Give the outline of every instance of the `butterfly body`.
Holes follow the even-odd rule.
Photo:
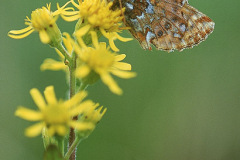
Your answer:
[[[122,6],[126,8],[124,15],[125,16],[126,26],[130,27],[130,31],[134,37],[138,40],[143,49],[147,49],[151,50],[151,44],[153,44],[156,48],[160,50],[164,50],[170,52],[176,50],[181,51],[186,48],[191,48],[206,39],[210,33],[214,30],[214,22],[210,18],[193,7],[189,5],[187,0],[121,0]],[[116,0],[114,4],[119,3],[119,0]]]

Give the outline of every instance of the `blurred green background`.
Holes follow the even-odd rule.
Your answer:
[[[116,42],[121,52],[127,54],[126,62],[132,63],[133,71],[138,73],[138,77],[128,80],[116,79],[124,91],[122,96],[113,95],[101,81],[88,88],[90,98],[108,108],[107,112],[92,135],[80,144],[78,154],[78,160],[180,160],[240,160],[240,154],[240,62],[239,40],[240,36],[239,6],[240,0],[232,0],[223,1],[215,0],[203,0],[199,1],[189,0],[191,5],[195,7],[212,18],[216,24],[215,31],[207,40],[196,47],[179,52],[168,53],[156,50],[150,51],[143,51],[136,40],[125,44]],[[43,0],[39,1],[25,0],[1,0],[0,11],[1,18],[0,29],[0,39],[1,61],[0,66],[1,122],[0,137],[1,147],[0,159],[9,160],[42,160],[43,148],[41,137],[33,138],[24,137],[24,129],[32,124],[14,116],[14,112],[19,104],[32,108],[36,108],[29,94],[29,90],[34,87],[43,91],[46,86],[54,85],[58,98],[64,98],[67,90],[64,73],[49,71],[41,72],[39,66],[46,57],[56,58],[57,56],[54,50],[47,45],[41,44],[37,32],[21,40],[15,40],[7,37],[7,31],[14,29],[21,29],[25,27],[24,23],[25,15],[30,16],[31,11],[42,6],[51,1],[54,10],[56,1]],[[58,23],[61,30],[72,33],[74,23],[67,23],[59,18]],[[60,5],[64,4],[66,0],[59,0]],[[130,37],[129,32],[124,35]]]

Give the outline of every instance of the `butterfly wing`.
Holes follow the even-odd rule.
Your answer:
[[[202,41],[206,39],[209,34],[213,31],[214,27],[214,22],[210,18],[193,7],[189,5],[187,0],[122,0],[122,4],[126,9],[125,13],[126,25],[130,27],[130,31],[134,37],[138,40],[143,48],[151,50],[151,43],[158,49],[168,51],[178,50],[180,51],[186,48],[190,48],[198,44]]]

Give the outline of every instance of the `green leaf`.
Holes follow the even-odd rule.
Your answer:
[[[53,145],[49,145],[44,153],[44,157],[43,160],[64,160],[64,159],[61,153],[57,147],[58,146]]]

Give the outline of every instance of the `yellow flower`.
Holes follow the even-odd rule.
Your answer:
[[[79,43],[81,46],[81,48],[77,45],[74,46],[75,50],[78,55],[78,66],[76,70],[76,76],[82,79],[83,82],[89,84],[94,83],[93,78],[95,74],[96,75],[101,78],[101,79],[109,88],[113,93],[118,94],[122,94],[122,90],[120,88],[111,76],[111,74],[112,74],[121,78],[131,78],[136,76],[136,73],[132,72],[128,72],[131,70],[131,65],[127,63],[123,62],[121,62],[126,56],[125,54],[121,54],[119,55],[115,53],[112,53],[109,48],[106,47],[106,43],[98,43],[97,36],[95,32],[91,32],[93,44],[95,48],[87,47],[81,39],[81,38],[78,39]]]
[[[47,86],[44,92],[46,102],[40,92],[35,88],[31,89],[30,93],[33,99],[39,110],[37,111],[25,108],[21,106],[16,110],[15,115],[26,120],[31,121],[40,121],[40,122],[26,129],[25,134],[29,137],[33,137],[39,135],[43,129],[47,129],[48,134],[50,137],[56,135],[64,136],[67,134],[70,127],[77,129],[75,130],[83,131],[90,130],[94,129],[95,125],[93,122],[83,122],[72,120],[72,117],[82,114],[86,112],[86,108],[92,108],[97,105],[90,100],[87,100],[83,102],[81,101],[86,97],[87,93],[85,92],[80,92],[78,93],[68,101],[57,100],[55,96],[54,90],[53,86]]]
[[[37,9],[31,13],[31,19],[27,16],[26,15],[25,23],[28,27],[25,28],[20,30],[11,30],[8,34],[9,37],[16,39],[21,39],[26,37],[35,31],[39,32],[39,36],[41,41],[46,44],[55,45],[55,43],[57,43],[61,42],[61,33],[56,23],[55,23],[57,19],[59,14],[63,13],[65,10],[69,10],[69,8],[65,8],[66,6],[69,2],[64,5],[64,6],[60,8],[58,4],[58,6],[59,10],[52,12],[50,9],[51,5],[47,3],[47,7],[43,7]]]
[[[83,23],[80,27],[75,33],[76,37],[81,37],[88,33],[90,31],[97,31],[99,30],[102,34],[104,36],[109,40],[110,46],[111,47],[113,51],[119,51],[117,47],[115,46],[114,41],[114,40],[118,39],[121,41],[125,42],[133,39],[131,38],[124,38],[118,35],[118,31],[119,33],[123,28],[120,27],[123,19],[122,11],[123,13],[125,9],[121,10],[117,9],[113,11],[111,8],[113,4],[113,2],[108,3],[104,0],[84,0],[83,2],[79,0],[79,4],[75,3],[74,0],[71,0],[72,4],[77,8],[78,8],[79,12],[73,11],[75,12],[68,13],[68,17],[65,17],[65,20],[69,21],[73,21],[79,19],[81,20],[79,24]]]
[[[79,121],[86,123],[93,123],[96,127],[96,125],[101,119],[105,113],[107,109],[102,110],[103,108],[103,106],[102,106],[98,108],[99,104],[95,104],[97,105],[93,105],[90,107],[86,107],[82,110],[84,110],[81,116]],[[95,128],[91,129],[93,130],[87,130],[84,132],[77,132],[77,135],[83,138],[83,137],[85,138],[91,134],[91,133]]]

